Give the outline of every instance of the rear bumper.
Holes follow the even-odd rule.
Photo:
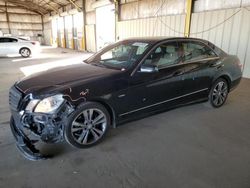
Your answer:
[[[232,81],[231,83],[230,92],[232,91],[239,85],[242,78],[243,77],[239,77],[239,78]]]
[[[41,51],[42,51],[40,46],[38,46],[31,49],[32,56],[33,55],[35,55],[41,53]]]

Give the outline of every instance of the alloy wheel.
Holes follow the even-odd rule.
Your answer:
[[[29,57],[30,55],[30,53],[29,49],[24,48],[24,49],[21,50],[21,55],[24,57]]]
[[[107,124],[108,124],[106,115],[100,110],[95,108],[91,108],[85,110],[81,113],[73,120],[71,128],[71,134],[74,140],[78,143],[82,145],[87,145],[92,144],[96,142],[102,137],[105,132],[107,128]]]
[[[221,81],[217,83],[213,90],[212,95],[212,101],[215,106],[221,106],[225,101],[227,97],[228,93],[228,89],[227,84],[223,81]]]

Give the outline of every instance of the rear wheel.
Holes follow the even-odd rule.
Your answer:
[[[21,56],[25,58],[29,57],[31,54],[31,53],[30,49],[26,48],[21,48],[20,51]]]
[[[78,148],[84,148],[92,146],[96,144],[102,140],[107,131],[110,124],[110,117],[108,112],[105,107],[98,103],[90,102],[89,102],[82,105],[70,116],[67,124],[65,128],[65,138],[69,144],[70,144]]]
[[[222,106],[225,102],[227,98],[229,90],[228,84],[226,80],[222,78],[218,78],[220,79],[216,80],[212,87],[210,91],[209,98],[210,103],[213,107],[217,108]]]

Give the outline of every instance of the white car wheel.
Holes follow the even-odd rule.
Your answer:
[[[30,56],[31,52],[28,48],[22,48],[20,51],[21,56],[26,58]]]

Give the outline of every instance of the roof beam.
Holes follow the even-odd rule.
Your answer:
[[[56,4],[61,8],[65,5],[64,4],[60,3],[59,2],[54,0],[49,0],[52,2]]]
[[[39,1],[42,2],[43,2],[47,5],[52,9],[58,13],[59,13],[58,8],[56,8],[53,6],[48,2],[44,0]]]
[[[69,2],[75,6],[75,8],[81,11],[82,11],[81,7],[78,5],[72,0],[68,0]]]
[[[49,11],[47,10],[35,3],[28,1],[30,2],[25,1],[13,0],[5,0],[5,2],[10,3],[11,3],[20,7],[22,7],[26,9],[30,10],[42,15],[46,14]]]
[[[9,34],[11,34],[11,30],[10,25],[9,17],[7,9],[7,2],[5,2],[6,16],[7,23],[9,32]]]

